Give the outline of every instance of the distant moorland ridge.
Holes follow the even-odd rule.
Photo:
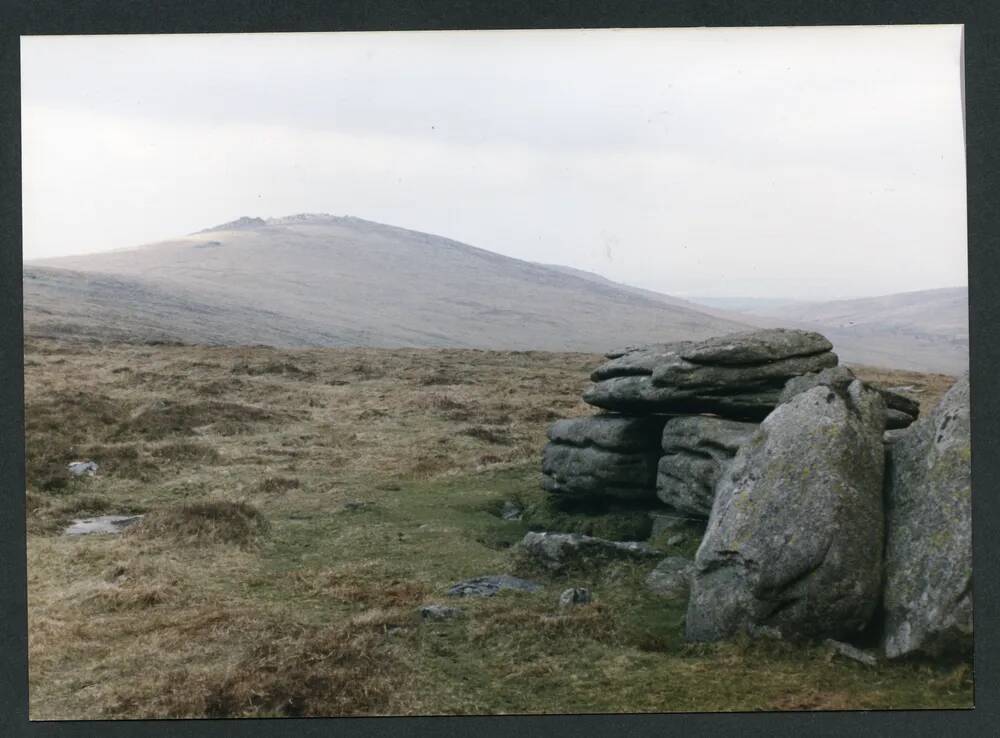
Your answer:
[[[821,327],[845,361],[917,370],[957,373],[967,365],[968,334],[960,294],[946,306],[929,300],[924,314],[918,297],[907,311],[909,323],[900,324],[899,313],[884,309],[899,295],[855,309],[869,312],[865,321],[839,327],[830,325],[830,313],[817,306],[800,313],[726,311],[612,281],[591,272],[511,258],[442,237],[347,216],[301,214],[275,218],[244,217],[173,240],[113,251],[28,262],[24,270],[25,327],[29,334],[125,341],[165,340],[196,344],[242,345],[464,348],[601,352],[626,344],[696,339],[767,325]]]

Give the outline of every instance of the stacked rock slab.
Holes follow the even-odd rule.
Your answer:
[[[543,488],[551,493],[549,502],[527,512],[528,523],[543,522],[542,527],[612,537],[651,531],[651,523],[636,524],[635,512],[640,506],[704,520],[710,512],[715,483],[743,440],[754,430],[756,423],[776,407],[787,379],[838,364],[830,342],[817,333],[795,330],[765,329],[693,342],[646,346],[608,354],[610,360],[591,374],[595,384],[583,395],[586,402],[602,409],[602,415],[557,421],[549,430],[550,441],[543,453]],[[601,514],[611,513],[617,517],[599,529],[592,523],[566,517],[578,513],[582,503],[604,505]]]
[[[791,396],[764,420],[750,439],[742,446],[718,484],[706,534],[697,553],[686,622],[686,636],[693,641],[715,640],[764,628],[775,629],[788,636],[847,638],[865,628],[880,596],[883,529],[882,487],[884,466],[882,435],[885,422],[885,403],[880,393],[855,380],[846,385],[837,381],[813,386]]]
[[[883,603],[885,612],[884,649],[889,659],[916,653],[932,654],[971,652],[972,643],[971,455],[969,382],[966,374],[946,393],[933,413],[903,434],[889,449],[886,488],[887,536]]]
[[[839,361],[829,341],[818,333],[781,329],[767,329],[693,342],[645,346],[607,355],[611,360],[596,369],[590,377],[595,383],[583,396],[587,403],[608,410],[636,415],[655,413],[690,414],[710,413],[736,420],[761,421],[777,405],[786,382],[793,377],[835,366]]]
[[[662,416],[633,417],[607,414],[556,421],[547,432],[550,440],[543,453],[543,488],[552,493],[570,497],[603,497],[629,502],[653,500],[662,431],[666,418]]]
[[[663,455],[659,461],[656,488],[659,499],[675,511],[696,517],[707,518],[711,511],[718,480],[739,449],[757,429],[758,424],[731,420],[710,416],[685,416],[670,419],[664,426],[662,441]]]

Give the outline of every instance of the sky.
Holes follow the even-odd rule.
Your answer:
[[[967,284],[967,266],[960,26],[895,26],[887,27],[499,31],[21,37],[24,256],[25,260],[122,248],[175,237],[244,216],[268,217],[310,212],[350,215],[441,235],[516,258],[583,268],[622,282],[681,296],[837,299]]]

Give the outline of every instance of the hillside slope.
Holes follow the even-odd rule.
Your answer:
[[[892,294],[876,297],[838,301],[793,303],[748,311],[737,315],[751,323],[807,328],[820,331],[829,337],[844,360],[905,369],[935,371],[957,374],[968,368],[969,354],[968,293],[966,286]]]
[[[26,324],[41,333],[68,334],[112,329],[118,333],[156,334],[187,342],[264,343],[279,346],[459,347],[528,350],[604,351],[622,343],[700,338],[746,328],[740,322],[706,314],[691,306],[667,302],[612,283],[603,284],[545,266],[510,258],[441,237],[349,217],[302,215],[265,220],[246,218],[171,241],[117,251],[39,261],[25,268]],[[86,280],[74,279],[72,271],[89,275]]]

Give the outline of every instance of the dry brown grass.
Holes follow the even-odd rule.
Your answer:
[[[27,345],[28,573],[31,716],[35,719],[300,715],[762,709],[781,703],[804,708],[843,694],[853,707],[962,706],[971,701],[971,672],[896,667],[873,674],[859,665],[831,662],[792,650],[685,649],[679,641],[679,616],[642,594],[643,565],[627,565],[586,581],[541,577],[543,593],[454,602],[443,598],[448,585],[465,577],[513,570],[512,544],[527,528],[496,517],[503,500],[539,501],[538,458],[551,420],[592,412],[579,398],[598,355],[446,350],[300,350],[79,344],[31,339]],[[144,522],[120,536],[61,537],[56,533],[74,516],[146,512]],[[921,402],[944,391],[945,380],[871,370],[887,386],[915,384]],[[415,610],[427,601],[458,604],[466,613],[455,622],[421,623]],[[564,586],[591,586],[596,603],[562,612],[555,603]],[[69,479],[66,463],[91,456],[102,467],[95,478]]]
[[[272,494],[284,492],[290,490],[297,489],[301,486],[300,482],[297,478],[278,476],[266,476],[258,481],[252,489],[253,492],[263,494]]]
[[[106,716],[189,718],[194,717],[305,717],[331,715],[377,715],[390,713],[402,674],[398,662],[386,644],[384,623],[368,618],[326,627],[274,624],[266,628],[255,627],[249,644],[234,662],[223,667],[179,667],[135,685],[122,685],[117,688],[106,710]]]
[[[245,546],[255,542],[268,531],[269,525],[259,510],[245,502],[233,502],[222,500],[209,500],[185,504],[170,508],[155,510],[146,515],[141,522],[127,529],[126,535],[148,538],[164,538],[187,544],[227,543]]]
[[[954,383],[956,377],[944,374],[922,373],[904,370],[896,370],[865,366],[851,366],[855,374],[866,381],[888,389],[896,388],[902,394],[920,403],[920,414],[925,417],[935,408],[941,398]]]

